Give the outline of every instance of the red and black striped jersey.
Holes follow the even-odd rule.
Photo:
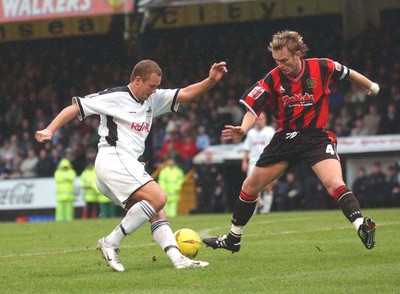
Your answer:
[[[276,119],[279,127],[288,130],[320,129],[325,127],[328,117],[329,103],[328,99],[330,91],[329,87],[335,80],[341,80],[348,77],[350,73],[349,69],[337,62],[327,59],[322,59],[313,58],[309,59],[302,59],[302,69],[298,76],[294,78],[286,75],[277,67],[273,69],[262,79],[258,81],[244,93],[239,101],[257,116],[266,108],[270,110]]]

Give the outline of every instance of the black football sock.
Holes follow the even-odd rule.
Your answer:
[[[252,216],[254,212],[257,202],[257,201],[248,202],[243,200],[239,198],[237,201],[236,201],[232,218],[232,223],[233,227],[236,227],[237,227],[237,231],[233,228],[232,228],[228,236],[227,235],[228,240],[234,243],[236,243],[240,242],[241,237],[244,226],[246,225]]]
[[[346,190],[342,192],[338,199],[338,205],[342,210],[343,213],[348,220],[352,223],[358,218],[362,218],[361,210],[358,201],[350,190],[346,189]]]

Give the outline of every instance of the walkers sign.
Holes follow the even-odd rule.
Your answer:
[[[134,6],[134,0],[0,0],[0,23],[20,22],[44,19],[58,19],[68,17],[88,16],[109,14],[128,13],[133,12]]]

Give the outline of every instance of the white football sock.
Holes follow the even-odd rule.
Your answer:
[[[231,227],[231,228],[230,232],[234,234],[233,235],[240,237],[243,233],[245,226],[236,226],[232,224]]]
[[[174,235],[171,229],[169,222],[166,220],[158,220],[151,225],[151,231],[154,239],[165,252],[174,264],[182,260],[182,255],[178,248],[178,246]]]
[[[359,226],[363,224],[363,218],[361,217],[359,218],[358,218],[352,223],[356,230],[358,230]]]
[[[184,257],[181,253],[178,248],[174,247],[170,247],[166,252],[167,255],[173,263],[174,264],[181,262]]]
[[[155,216],[156,212],[150,205],[147,201],[143,200],[133,205],[128,211],[126,215],[119,225],[105,238],[106,243],[114,246],[118,246],[125,237],[125,236],[130,234],[139,228],[145,223]]]

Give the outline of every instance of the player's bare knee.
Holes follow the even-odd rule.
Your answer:
[[[244,190],[246,194],[252,195],[256,195],[258,194],[258,190],[257,192],[253,187],[249,185],[245,185],[243,184],[241,189],[243,192]]]
[[[152,206],[157,212],[161,210],[165,205],[167,201],[167,196],[165,192],[158,192],[156,196],[151,199],[151,204]]]
[[[163,192],[163,194],[162,192],[160,196],[159,194],[159,200],[162,206],[162,207],[166,204],[167,200],[167,196],[165,192]]]
[[[325,185],[328,191],[332,196],[333,194],[338,188],[342,186],[346,186],[346,184],[342,181],[344,180],[338,179],[333,179],[330,181]]]
[[[246,179],[243,183],[241,190],[250,195],[257,195],[260,191],[263,188],[258,189],[250,180]]]

